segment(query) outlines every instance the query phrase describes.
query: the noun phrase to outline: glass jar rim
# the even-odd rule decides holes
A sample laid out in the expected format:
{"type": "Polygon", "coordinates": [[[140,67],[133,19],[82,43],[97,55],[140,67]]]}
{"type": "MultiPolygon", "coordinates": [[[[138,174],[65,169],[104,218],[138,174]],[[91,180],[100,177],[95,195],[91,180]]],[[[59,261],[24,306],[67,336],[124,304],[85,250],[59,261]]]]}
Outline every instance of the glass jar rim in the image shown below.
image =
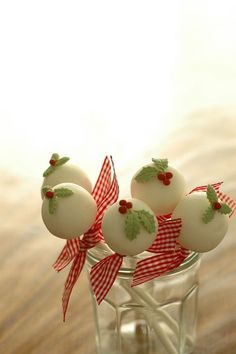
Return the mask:
{"type": "MultiPolygon", "coordinates": [[[[104,243],[100,243],[98,248],[96,247],[89,250],[88,249],[87,256],[87,262],[92,266],[107,256],[108,256],[115,253],[108,248],[108,245],[104,250],[104,243]],[[94,253],[94,249],[96,249],[95,251],[94,253]]],[[[132,275],[135,269],[135,263],[139,260],[144,259],[148,257],[155,256],[155,254],[148,252],[143,252],[143,253],[136,256],[126,256],[125,258],[132,261],[129,266],[122,266],[119,271],[118,274],[119,276],[123,276],[127,277],[132,275]]],[[[168,277],[176,274],[190,268],[193,265],[199,260],[200,256],[200,254],[196,252],[191,251],[191,252],[183,262],[178,267],[163,275],[162,277],[168,277]]]]}

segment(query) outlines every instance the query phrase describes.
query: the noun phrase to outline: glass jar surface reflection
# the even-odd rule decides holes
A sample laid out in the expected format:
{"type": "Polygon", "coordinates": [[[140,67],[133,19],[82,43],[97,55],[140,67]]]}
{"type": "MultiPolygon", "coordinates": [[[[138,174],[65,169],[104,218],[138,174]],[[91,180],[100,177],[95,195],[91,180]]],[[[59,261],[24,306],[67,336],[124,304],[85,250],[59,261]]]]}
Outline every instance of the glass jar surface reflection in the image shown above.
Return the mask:
{"type": "MultiPolygon", "coordinates": [[[[98,354],[189,354],[193,352],[194,348],[197,313],[198,283],[198,271],[200,263],[199,255],[196,253],[191,253],[185,261],[178,268],[164,276],[158,277],[153,280],[131,288],[132,276],[136,261],[146,256],[144,254],[133,257],[125,257],[121,268],[115,282],[105,298],[100,305],[97,304],[96,299],[91,289],[96,331],[96,345],[98,354]]],[[[94,264],[111,253],[105,247],[101,245],[88,252],[87,263],[89,269],[94,264]]]]}

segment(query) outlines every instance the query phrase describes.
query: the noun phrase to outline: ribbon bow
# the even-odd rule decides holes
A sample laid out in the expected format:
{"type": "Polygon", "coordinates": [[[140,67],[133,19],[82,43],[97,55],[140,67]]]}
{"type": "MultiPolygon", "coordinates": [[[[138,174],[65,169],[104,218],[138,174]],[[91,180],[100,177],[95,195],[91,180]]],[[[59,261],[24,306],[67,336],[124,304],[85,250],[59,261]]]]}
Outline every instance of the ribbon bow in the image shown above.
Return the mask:
{"type": "Polygon", "coordinates": [[[100,173],[93,190],[92,195],[97,204],[97,216],[93,225],[84,235],[82,239],[78,237],[67,241],[59,256],[53,266],[55,270],[59,272],[64,268],[72,261],[73,262],[66,280],[62,299],[63,315],[64,322],[71,293],[76,282],[82,270],[85,263],[87,250],[93,247],[101,241],[104,241],[101,231],[101,226],[103,215],[107,207],[117,201],[119,193],[119,188],[112,157],[111,159],[113,171],[113,178],[111,182],[111,164],[109,159],[107,156],[103,163],[100,173]]]}
{"type": "MultiPolygon", "coordinates": [[[[169,220],[164,222],[160,225],[156,239],[152,245],[148,250],[157,254],[156,258],[158,262],[164,261],[168,266],[167,270],[163,267],[160,273],[160,267],[158,267],[159,276],[160,275],[168,270],[172,264],[174,268],[182,262],[182,256],[174,252],[176,245],[176,240],[179,234],[181,226],[181,222],[180,218],[175,220],[169,220]]],[[[112,286],[121,267],[124,256],[117,253],[107,256],[107,257],[100,261],[91,268],[90,275],[91,286],[96,297],[98,304],[100,304],[105,297],[112,286]]],[[[137,285],[145,281],[155,278],[158,274],[148,267],[153,265],[153,259],[148,258],[137,263],[137,267],[135,271],[132,286],[137,285]]]]}
{"type": "Polygon", "coordinates": [[[166,273],[178,267],[189,254],[189,250],[186,249],[179,245],[177,240],[181,229],[181,219],[174,219],[170,220],[166,220],[160,223],[159,226],[157,236],[153,244],[149,247],[147,251],[157,254],[154,256],[149,257],[138,262],[137,263],[135,271],[133,275],[133,280],[131,286],[136,286],[145,282],[149,281],[166,273]]]}

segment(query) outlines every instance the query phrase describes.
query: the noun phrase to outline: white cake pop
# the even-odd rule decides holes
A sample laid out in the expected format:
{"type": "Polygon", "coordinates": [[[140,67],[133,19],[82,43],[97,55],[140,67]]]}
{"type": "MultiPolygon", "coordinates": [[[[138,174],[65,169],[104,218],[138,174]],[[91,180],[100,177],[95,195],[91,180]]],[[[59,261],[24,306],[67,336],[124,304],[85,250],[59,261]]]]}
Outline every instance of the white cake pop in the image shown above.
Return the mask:
{"type": "Polygon", "coordinates": [[[182,199],[177,206],[172,215],[173,218],[182,218],[182,227],[180,232],[179,241],[182,246],[190,250],[198,252],[206,252],[215,248],[223,239],[228,229],[229,219],[228,215],[232,210],[225,204],[218,200],[217,196],[214,190],[211,186],[208,186],[208,193],[198,192],[194,193],[187,196],[182,199]]]}
{"type": "Polygon", "coordinates": [[[71,239],[79,236],[88,231],[95,221],[97,210],[96,203],[92,196],[82,187],[71,183],[63,183],[57,185],[53,188],[49,187],[44,187],[44,196],[42,207],[42,218],[49,232],[60,238],[67,239],[71,239]]]}
{"type": "MultiPolygon", "coordinates": [[[[70,157],[64,157],[60,158],[58,154],[54,153],[51,157],[49,162],[50,166],[47,169],[43,174],[44,179],[41,190],[45,186],[49,186],[53,187],[58,184],[63,183],[74,183],[82,187],[91,193],[92,189],[92,184],[88,176],[83,170],[76,166],[68,162],[70,157]]],[[[42,196],[43,199],[43,193],[42,196]]]]}
{"type": "Polygon", "coordinates": [[[156,217],[150,208],[142,201],[135,199],[129,199],[127,200],[122,200],[114,204],[107,209],[104,215],[102,223],[102,230],[104,238],[109,247],[115,252],[124,255],[133,256],[147,250],[155,240],[158,228],[156,217]]]}
{"type": "Polygon", "coordinates": [[[186,186],[185,179],[179,171],[172,167],[168,166],[168,159],[152,159],[153,163],[145,166],[138,170],[132,179],[131,184],[131,193],[132,197],[142,200],[147,203],[156,215],[163,215],[172,213],[179,201],[184,195],[186,191],[186,186]]]}

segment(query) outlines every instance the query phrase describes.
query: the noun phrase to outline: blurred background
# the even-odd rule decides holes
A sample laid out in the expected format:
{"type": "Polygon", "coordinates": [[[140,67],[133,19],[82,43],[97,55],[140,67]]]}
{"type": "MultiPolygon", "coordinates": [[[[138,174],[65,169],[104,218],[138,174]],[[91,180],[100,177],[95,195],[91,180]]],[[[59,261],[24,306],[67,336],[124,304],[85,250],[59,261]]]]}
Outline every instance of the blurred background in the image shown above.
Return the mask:
{"type": "Polygon", "coordinates": [[[0,166],[27,177],[39,177],[51,152],[56,151],[69,155],[95,177],[105,154],[113,154],[118,168],[123,169],[133,161],[140,161],[145,151],[151,149],[156,155],[160,146],[166,145],[166,135],[181,124],[188,113],[214,107],[231,106],[235,104],[236,69],[235,16],[236,5],[234,1],[192,0],[160,1],[70,1],[66,3],[62,1],[2,1],[0,5],[0,117],[1,121],[0,138],[0,166]]]}
{"type": "MultiPolygon", "coordinates": [[[[61,322],[60,298],[65,276],[56,277],[50,267],[64,243],[49,236],[41,221],[39,190],[42,172],[48,165],[48,160],[53,152],[69,156],[95,180],[105,155],[113,155],[123,196],[129,193],[129,181],[135,171],[152,157],[167,157],[185,173],[189,187],[224,180],[224,190],[235,198],[236,128],[235,90],[236,84],[236,2],[228,0],[110,1],[24,1],[2,0],[0,5],[0,184],[2,201],[0,206],[1,268],[2,286],[0,290],[0,353],[14,354],[77,353],[95,353],[94,341],[84,343],[84,336],[91,335],[93,326],[84,321],[80,335],[77,330],[81,324],[77,313],[86,307],[86,317],[92,321],[92,312],[87,298],[86,277],[82,277],[78,291],[72,298],[70,322],[66,327],[61,322]],[[79,291],[84,294],[82,302],[78,300],[79,291]]],[[[202,285],[196,354],[232,354],[236,352],[236,322],[234,297],[236,269],[232,265],[236,255],[235,234],[236,226],[233,220],[228,236],[220,248],[204,256],[201,277],[202,285]],[[218,302],[210,303],[216,291],[218,295],[218,302]],[[219,284],[218,288],[213,280],[216,276],[219,284]]]]}

